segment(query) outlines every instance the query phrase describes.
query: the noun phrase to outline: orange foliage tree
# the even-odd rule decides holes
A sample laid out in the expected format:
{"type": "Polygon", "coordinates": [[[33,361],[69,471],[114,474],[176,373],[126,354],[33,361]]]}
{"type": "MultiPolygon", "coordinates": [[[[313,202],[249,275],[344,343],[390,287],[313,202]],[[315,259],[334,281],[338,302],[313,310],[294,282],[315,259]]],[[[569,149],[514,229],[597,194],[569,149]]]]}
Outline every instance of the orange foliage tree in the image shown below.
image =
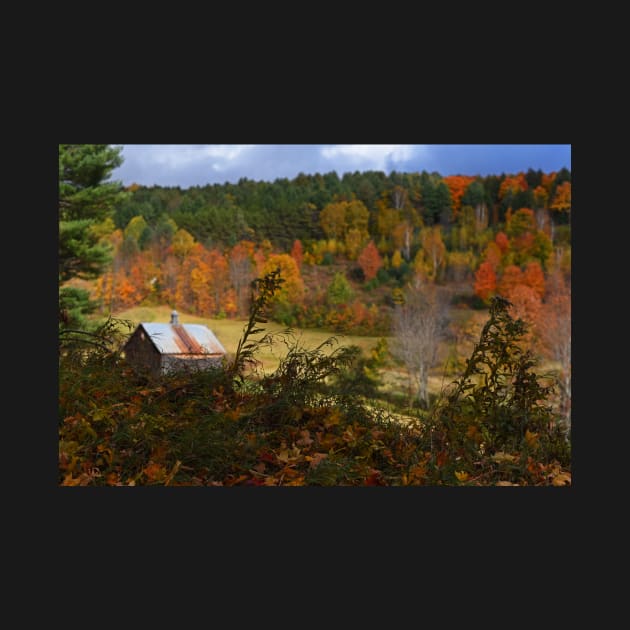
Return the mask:
{"type": "Polygon", "coordinates": [[[563,212],[570,212],[571,206],[571,182],[566,181],[557,186],[553,200],[550,206],[552,210],[563,212]]]}
{"type": "Polygon", "coordinates": [[[291,251],[291,255],[295,260],[299,268],[301,268],[303,261],[304,254],[303,247],[301,240],[295,239],[291,251]]]}
{"type": "Polygon", "coordinates": [[[453,212],[455,219],[458,215],[461,207],[461,201],[464,194],[469,185],[475,180],[476,177],[459,175],[455,175],[451,176],[447,176],[443,177],[444,183],[448,186],[451,196],[453,212]]]}
{"type": "Polygon", "coordinates": [[[482,262],[475,274],[474,287],[474,291],[477,296],[485,302],[487,302],[496,293],[497,285],[497,279],[496,274],[492,266],[489,262],[482,262]]]}
{"type": "Polygon", "coordinates": [[[541,298],[537,292],[532,288],[524,284],[516,284],[505,297],[513,304],[510,310],[513,317],[522,320],[529,326],[523,336],[522,340],[525,345],[530,346],[534,343],[535,335],[535,324],[539,321],[542,304],[541,298]]]}
{"type": "Polygon", "coordinates": [[[542,300],[545,294],[545,279],[543,270],[539,262],[535,261],[530,261],[526,266],[523,275],[523,284],[532,289],[538,296],[542,300]]]}
{"type": "Polygon", "coordinates": [[[515,265],[507,265],[505,268],[497,284],[497,290],[500,295],[508,299],[510,294],[517,285],[523,284],[523,273],[519,267],[515,265]]]}
{"type": "Polygon", "coordinates": [[[366,281],[369,281],[376,277],[378,271],[383,265],[383,260],[379,253],[372,239],[368,244],[361,252],[358,258],[358,262],[363,272],[366,281]]]}
{"type": "Polygon", "coordinates": [[[507,235],[504,232],[500,231],[495,235],[495,242],[497,246],[498,246],[500,250],[502,255],[507,253],[509,249],[509,240],[507,235]]]}
{"type": "Polygon", "coordinates": [[[514,176],[508,176],[501,182],[498,193],[498,197],[502,200],[513,196],[519,192],[527,190],[528,186],[525,176],[522,172],[514,176]]]}

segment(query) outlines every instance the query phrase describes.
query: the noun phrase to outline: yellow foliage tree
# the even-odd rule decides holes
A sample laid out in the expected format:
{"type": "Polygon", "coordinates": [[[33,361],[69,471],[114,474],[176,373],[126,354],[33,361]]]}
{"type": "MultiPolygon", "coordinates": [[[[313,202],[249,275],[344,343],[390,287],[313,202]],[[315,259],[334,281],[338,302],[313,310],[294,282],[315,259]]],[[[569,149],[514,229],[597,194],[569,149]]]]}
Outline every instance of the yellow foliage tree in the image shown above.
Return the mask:
{"type": "Polygon", "coordinates": [[[299,268],[294,258],[288,254],[271,254],[263,265],[262,272],[263,277],[280,267],[280,276],[284,281],[274,297],[274,301],[282,301],[293,304],[301,304],[304,298],[305,286],[299,268]]]}

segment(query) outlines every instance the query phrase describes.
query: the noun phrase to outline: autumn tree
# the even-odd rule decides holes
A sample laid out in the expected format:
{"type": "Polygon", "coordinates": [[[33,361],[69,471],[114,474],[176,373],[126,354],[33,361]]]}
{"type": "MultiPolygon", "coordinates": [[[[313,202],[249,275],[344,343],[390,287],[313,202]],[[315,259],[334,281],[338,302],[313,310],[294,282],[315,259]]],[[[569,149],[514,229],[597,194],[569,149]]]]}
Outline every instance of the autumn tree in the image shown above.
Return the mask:
{"type": "Polygon", "coordinates": [[[509,265],[505,267],[497,285],[497,292],[503,297],[508,299],[511,292],[516,286],[523,283],[523,273],[519,266],[515,265],[509,265]]]}
{"type": "Polygon", "coordinates": [[[571,209],[571,181],[565,181],[556,187],[554,198],[550,205],[550,208],[558,212],[565,212],[569,213],[571,209]]]}
{"type": "Polygon", "coordinates": [[[358,258],[358,262],[363,272],[366,281],[369,281],[375,278],[379,269],[383,266],[383,261],[372,239],[365,248],[361,252],[358,258]]]}
{"type": "Polygon", "coordinates": [[[482,262],[475,273],[474,288],[475,293],[482,301],[487,302],[496,294],[497,286],[497,277],[494,269],[491,263],[487,262],[482,262]]]}
{"type": "Polygon", "coordinates": [[[181,228],[174,234],[171,245],[171,249],[174,255],[181,261],[183,261],[193,248],[195,244],[195,238],[186,230],[181,228]]]}
{"type": "Polygon", "coordinates": [[[287,254],[271,254],[267,259],[262,268],[262,276],[266,276],[276,269],[280,268],[280,276],[283,280],[282,286],[276,293],[271,303],[283,302],[297,306],[302,303],[305,291],[304,283],[300,271],[294,258],[287,254]]]}
{"type": "Polygon", "coordinates": [[[527,324],[527,330],[523,333],[522,341],[525,347],[532,347],[535,341],[535,329],[534,324],[539,321],[542,304],[541,296],[531,287],[524,284],[517,284],[512,288],[507,296],[508,301],[511,303],[510,312],[513,318],[520,319],[527,324]]]}
{"type": "Polygon", "coordinates": [[[501,184],[500,184],[498,196],[504,208],[513,207],[515,198],[519,193],[528,190],[528,184],[524,174],[520,172],[519,174],[505,177],[501,184]]]}
{"type": "Polygon", "coordinates": [[[377,203],[376,225],[377,231],[383,242],[388,244],[386,247],[386,251],[391,251],[391,239],[395,228],[399,223],[401,219],[400,210],[390,207],[384,201],[380,200],[377,203]]]}
{"type": "Polygon", "coordinates": [[[445,336],[448,321],[446,302],[433,283],[426,283],[416,276],[413,282],[409,283],[404,293],[403,303],[395,307],[392,328],[392,354],[405,365],[410,379],[416,385],[418,401],[427,409],[430,403],[428,385],[429,372],[436,362],[438,355],[438,349],[445,336]]]}
{"type": "Polygon", "coordinates": [[[304,255],[303,246],[301,240],[295,239],[291,251],[291,255],[295,260],[299,268],[301,268],[303,261],[304,255]]]}
{"type": "Polygon", "coordinates": [[[560,271],[554,273],[550,280],[548,293],[540,311],[537,326],[542,350],[545,356],[559,363],[560,407],[568,426],[570,427],[571,413],[571,286],[560,271]]]}
{"type": "Polygon", "coordinates": [[[536,261],[530,261],[526,266],[523,275],[523,283],[534,291],[541,300],[544,298],[546,289],[545,284],[545,279],[543,270],[540,264],[536,261]]]}
{"type": "Polygon", "coordinates": [[[448,186],[451,197],[454,216],[457,217],[459,213],[462,203],[462,199],[467,189],[475,180],[473,176],[454,175],[452,176],[445,176],[443,179],[444,183],[448,186]]]}
{"type": "Polygon", "coordinates": [[[323,230],[328,238],[341,239],[345,236],[346,226],[346,212],[347,202],[334,202],[326,205],[320,213],[320,223],[323,230]]]}
{"type": "Polygon", "coordinates": [[[420,233],[421,248],[416,257],[415,263],[416,269],[424,271],[429,279],[435,280],[441,267],[446,263],[446,247],[443,241],[442,236],[441,226],[436,225],[423,228],[420,233]]]}
{"type": "Polygon", "coordinates": [[[503,231],[498,231],[495,237],[495,243],[499,248],[502,256],[508,252],[510,246],[509,244],[509,240],[507,236],[503,231]]]}
{"type": "Polygon", "coordinates": [[[122,164],[121,147],[86,144],[82,145],[59,144],[58,210],[59,214],[58,256],[59,272],[59,327],[86,327],[85,316],[95,310],[96,304],[91,301],[87,290],[64,285],[72,279],[95,279],[102,273],[111,259],[111,249],[94,228],[113,213],[115,204],[123,200],[127,195],[120,182],[108,180],[114,169],[122,164]]]}

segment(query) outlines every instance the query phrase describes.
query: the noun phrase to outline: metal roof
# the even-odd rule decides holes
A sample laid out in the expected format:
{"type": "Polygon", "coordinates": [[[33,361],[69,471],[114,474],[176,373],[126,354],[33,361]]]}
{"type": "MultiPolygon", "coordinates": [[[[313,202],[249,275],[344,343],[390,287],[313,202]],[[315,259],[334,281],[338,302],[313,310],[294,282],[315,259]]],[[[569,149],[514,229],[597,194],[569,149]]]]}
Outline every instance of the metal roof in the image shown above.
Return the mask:
{"type": "Polygon", "coordinates": [[[158,350],[163,354],[200,354],[221,355],[226,354],[226,350],[211,331],[205,325],[193,324],[141,323],[140,325],[146,332],[158,350]]]}

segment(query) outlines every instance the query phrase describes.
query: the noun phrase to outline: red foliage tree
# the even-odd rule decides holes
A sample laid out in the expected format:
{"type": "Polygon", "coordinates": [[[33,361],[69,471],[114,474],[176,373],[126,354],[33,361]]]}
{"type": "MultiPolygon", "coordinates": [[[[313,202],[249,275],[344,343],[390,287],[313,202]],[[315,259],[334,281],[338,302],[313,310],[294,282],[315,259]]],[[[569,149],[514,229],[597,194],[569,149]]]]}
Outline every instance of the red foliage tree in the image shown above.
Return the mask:
{"type": "Polygon", "coordinates": [[[497,290],[500,295],[508,299],[510,294],[516,286],[523,283],[523,273],[519,267],[515,265],[508,265],[504,270],[502,275],[497,284],[497,290]]]}
{"type": "Polygon", "coordinates": [[[507,236],[504,232],[501,231],[496,234],[495,239],[495,243],[500,248],[501,254],[505,254],[509,249],[509,240],[507,236]]]}
{"type": "Polygon", "coordinates": [[[489,262],[482,262],[475,274],[474,289],[476,295],[483,300],[486,301],[495,294],[497,286],[497,279],[496,274],[492,266],[489,262]]]}
{"type": "Polygon", "coordinates": [[[467,188],[476,178],[472,176],[455,175],[451,176],[447,176],[443,177],[443,181],[448,187],[451,194],[453,212],[455,217],[458,216],[461,206],[461,200],[467,188]]]}
{"type": "Polygon", "coordinates": [[[296,239],[293,244],[292,249],[290,254],[295,260],[299,268],[301,268],[303,260],[304,255],[302,242],[298,239],[296,239]]]}
{"type": "Polygon", "coordinates": [[[534,290],[540,299],[544,298],[545,292],[545,279],[543,270],[539,262],[535,261],[531,261],[526,266],[523,276],[523,280],[524,284],[534,290]]]}
{"type": "Polygon", "coordinates": [[[542,306],[541,298],[534,289],[524,284],[518,284],[514,286],[506,297],[512,304],[511,309],[513,317],[522,319],[529,327],[523,337],[523,343],[530,345],[533,343],[535,334],[535,325],[540,319],[540,314],[542,306]]]}
{"type": "Polygon", "coordinates": [[[376,277],[377,272],[383,265],[383,261],[372,239],[365,248],[359,253],[358,262],[364,274],[366,281],[369,281],[376,277]]]}

